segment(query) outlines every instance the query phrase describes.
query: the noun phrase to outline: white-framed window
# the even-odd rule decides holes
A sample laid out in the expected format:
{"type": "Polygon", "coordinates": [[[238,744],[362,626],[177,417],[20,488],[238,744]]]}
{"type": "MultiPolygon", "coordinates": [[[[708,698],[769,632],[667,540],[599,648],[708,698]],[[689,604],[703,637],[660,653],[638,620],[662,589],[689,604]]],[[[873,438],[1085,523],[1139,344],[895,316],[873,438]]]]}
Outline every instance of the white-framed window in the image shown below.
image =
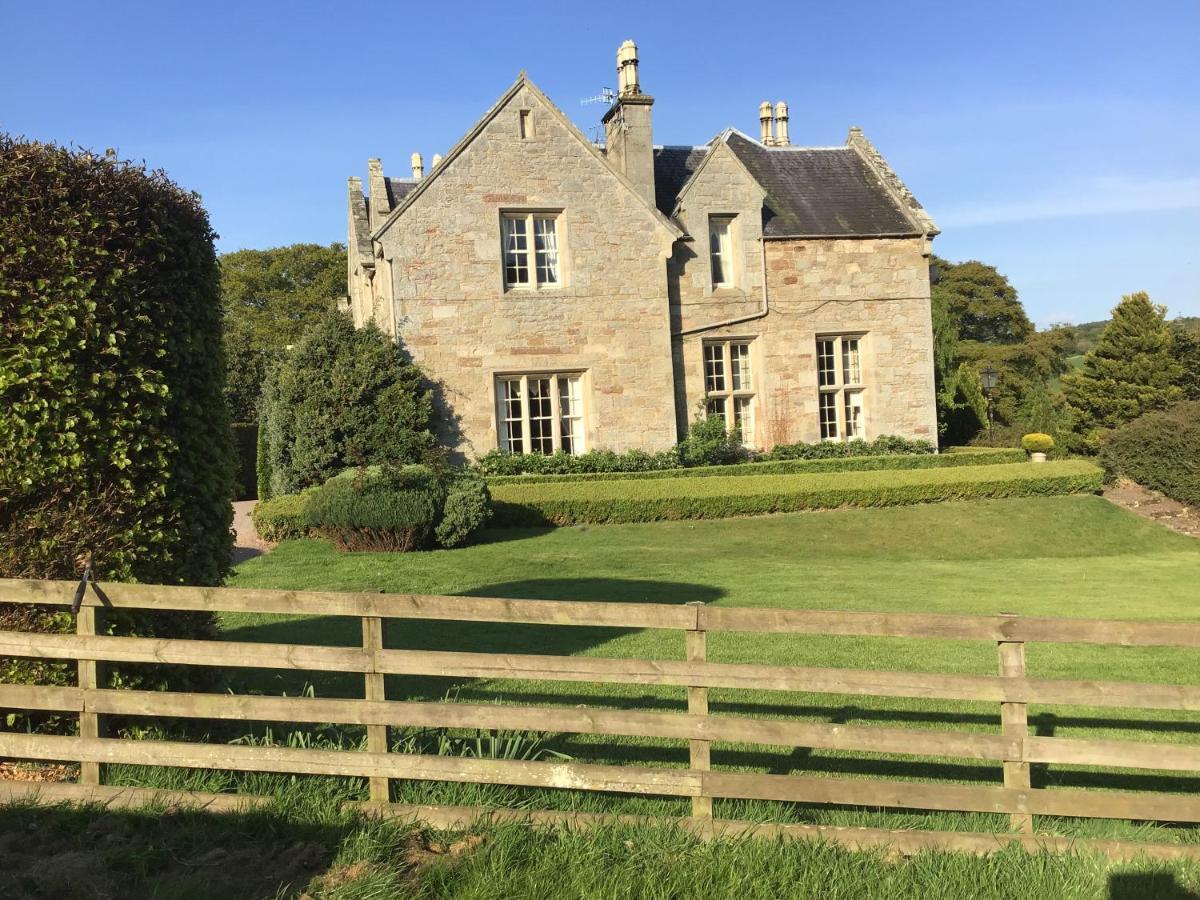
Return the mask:
{"type": "Polygon", "coordinates": [[[497,416],[500,447],[512,453],[531,453],[550,454],[560,450],[575,455],[585,451],[582,375],[578,373],[545,374],[500,375],[497,379],[497,416]]]}
{"type": "Polygon", "coordinates": [[[816,351],[819,399],[819,415],[820,435],[823,440],[840,440],[865,439],[866,427],[864,404],[864,394],[866,387],[864,380],[863,352],[864,336],[860,335],[819,336],[816,341],[816,351]]]}
{"type": "Polygon", "coordinates": [[[712,289],[734,286],[734,281],[733,224],[734,220],[732,216],[709,216],[709,246],[712,289]]]}
{"type": "Polygon", "coordinates": [[[562,278],[560,258],[558,215],[553,213],[536,212],[532,213],[503,213],[502,218],[502,246],[505,288],[512,289],[555,288],[561,286],[562,278]]]}
{"type": "Polygon", "coordinates": [[[749,340],[736,339],[725,341],[704,342],[703,347],[706,410],[709,416],[722,419],[729,429],[740,427],[742,442],[747,446],[753,446],[755,426],[755,399],[751,360],[751,344],[749,340]]]}

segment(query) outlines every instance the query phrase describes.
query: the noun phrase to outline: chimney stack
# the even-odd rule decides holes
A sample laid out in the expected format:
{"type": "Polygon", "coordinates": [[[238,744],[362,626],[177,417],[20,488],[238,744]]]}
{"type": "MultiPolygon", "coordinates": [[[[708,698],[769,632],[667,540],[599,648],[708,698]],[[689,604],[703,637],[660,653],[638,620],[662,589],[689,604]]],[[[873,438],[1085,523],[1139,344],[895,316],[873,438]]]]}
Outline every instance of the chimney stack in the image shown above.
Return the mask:
{"type": "Polygon", "coordinates": [[[773,144],[772,129],[772,106],[770,101],[763,101],[760,105],[759,109],[760,131],[760,142],[764,145],[769,146],[773,144]]]}
{"type": "Polygon", "coordinates": [[[424,177],[424,169],[422,155],[418,152],[414,152],[411,156],[412,178],[419,180],[424,177]]]}
{"type": "Polygon", "coordinates": [[[652,97],[641,92],[638,74],[637,45],[630,39],[620,45],[617,53],[618,97],[602,119],[606,134],[605,154],[610,164],[627,178],[641,195],[653,206],[655,200],[654,168],[651,109],[654,101],[652,97]]]}
{"type": "Polygon", "coordinates": [[[436,154],[432,157],[431,164],[431,170],[436,168],[441,163],[442,158],[441,154],[436,154]]]}
{"type": "Polygon", "coordinates": [[[788,108],[786,102],[781,101],[776,104],[775,111],[775,145],[780,146],[788,146],[790,143],[788,129],[788,108]]]}

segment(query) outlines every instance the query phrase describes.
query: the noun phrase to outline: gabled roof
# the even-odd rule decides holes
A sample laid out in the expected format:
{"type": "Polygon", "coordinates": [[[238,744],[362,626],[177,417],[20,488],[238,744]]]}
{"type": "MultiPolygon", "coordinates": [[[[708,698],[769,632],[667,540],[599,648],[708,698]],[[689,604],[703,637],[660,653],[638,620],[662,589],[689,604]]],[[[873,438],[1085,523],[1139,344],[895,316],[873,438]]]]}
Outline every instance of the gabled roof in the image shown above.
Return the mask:
{"type": "Polygon", "coordinates": [[[706,145],[698,147],[688,146],[669,146],[655,147],[653,152],[656,205],[663,214],[669,216],[673,214],[677,199],[683,188],[707,156],[710,148],[706,145]]]}
{"type": "Polygon", "coordinates": [[[386,177],[385,182],[390,209],[395,209],[398,204],[418,185],[415,179],[405,179],[386,177]]]}
{"type": "Polygon", "coordinates": [[[442,172],[446,171],[484,129],[522,88],[530,90],[558,122],[571,134],[629,191],[641,201],[673,239],[683,237],[683,231],[639,192],[624,174],[610,164],[603,153],[571,122],[527,76],[523,69],[514,83],[448,153],[429,175],[422,179],[406,192],[386,218],[371,234],[372,239],[377,240],[429,186],[442,172]]]}
{"type": "Polygon", "coordinates": [[[793,147],[766,147],[734,130],[722,136],[766,193],[763,234],[767,237],[910,236],[923,234],[858,151],[851,147],[815,148],[793,147]]]}

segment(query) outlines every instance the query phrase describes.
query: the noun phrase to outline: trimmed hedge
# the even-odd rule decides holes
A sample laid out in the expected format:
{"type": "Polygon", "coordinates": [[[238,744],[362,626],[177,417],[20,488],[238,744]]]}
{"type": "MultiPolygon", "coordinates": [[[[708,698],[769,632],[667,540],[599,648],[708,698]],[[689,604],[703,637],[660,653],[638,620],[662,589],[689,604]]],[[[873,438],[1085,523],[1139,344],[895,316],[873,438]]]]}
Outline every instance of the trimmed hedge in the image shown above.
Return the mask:
{"type": "Polygon", "coordinates": [[[1164,410],[1149,412],[1107,434],[1101,447],[1100,461],[1110,477],[1122,475],[1186,504],[1200,506],[1200,401],[1187,401],[1164,410]]]}
{"type": "Polygon", "coordinates": [[[1100,490],[1103,474],[1098,467],[1080,459],[1036,465],[1024,463],[921,470],[684,479],[629,480],[552,484],[501,484],[493,487],[496,526],[536,526],[715,518],[850,506],[873,507],[953,500],[1051,495],[1100,490]]]}
{"type": "MultiPolygon", "coordinates": [[[[501,448],[490,451],[475,462],[475,468],[487,477],[526,475],[563,475],[653,472],[744,464],[752,455],[725,431],[719,420],[697,420],[693,422],[687,438],[675,447],[654,454],[635,449],[620,454],[609,450],[593,450],[576,456],[560,452],[552,454],[513,454],[501,448]]],[[[854,440],[847,442],[828,441],[779,445],[770,452],[756,457],[758,461],[806,460],[891,455],[934,454],[937,448],[928,441],[907,439],[895,436],[882,436],[872,441],[854,440]]]]}
{"type": "Polygon", "coordinates": [[[1022,462],[1027,459],[1026,452],[1016,448],[1000,448],[967,453],[858,456],[823,459],[801,459],[745,463],[736,465],[713,466],[643,472],[612,472],[569,475],[535,475],[489,476],[488,484],[524,484],[668,478],[721,477],[759,476],[773,474],[802,474],[824,472],[925,469],[988,465],[1022,462]]]}
{"type": "Polygon", "coordinates": [[[818,459],[901,454],[934,454],[937,450],[936,445],[929,441],[920,439],[909,439],[892,435],[883,435],[871,441],[856,439],[844,442],[838,441],[822,441],[811,443],[780,444],[759,458],[769,460],[818,459]]]}
{"type": "Polygon", "coordinates": [[[306,513],[310,493],[284,495],[259,501],[252,510],[251,516],[259,537],[266,541],[275,542],[307,536],[308,532],[306,513]]]}

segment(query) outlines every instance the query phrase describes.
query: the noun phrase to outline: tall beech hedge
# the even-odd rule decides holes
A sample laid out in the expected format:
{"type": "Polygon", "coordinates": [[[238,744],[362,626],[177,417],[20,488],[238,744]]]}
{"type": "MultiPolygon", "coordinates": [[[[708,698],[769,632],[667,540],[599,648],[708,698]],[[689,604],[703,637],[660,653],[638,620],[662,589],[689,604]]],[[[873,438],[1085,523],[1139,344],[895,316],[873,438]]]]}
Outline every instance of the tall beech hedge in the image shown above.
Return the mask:
{"type": "MultiPolygon", "coordinates": [[[[229,568],[231,509],[235,467],[229,420],[222,392],[224,374],[215,236],[198,196],[177,186],[164,174],[106,156],[0,135],[0,577],[77,578],[81,553],[93,551],[98,579],[218,585],[229,568]]],[[[209,627],[207,616],[112,616],[114,629],[143,634],[194,634],[209,627]]],[[[70,628],[70,616],[52,612],[12,622],[13,607],[1,607],[0,627],[70,628]]]]}

